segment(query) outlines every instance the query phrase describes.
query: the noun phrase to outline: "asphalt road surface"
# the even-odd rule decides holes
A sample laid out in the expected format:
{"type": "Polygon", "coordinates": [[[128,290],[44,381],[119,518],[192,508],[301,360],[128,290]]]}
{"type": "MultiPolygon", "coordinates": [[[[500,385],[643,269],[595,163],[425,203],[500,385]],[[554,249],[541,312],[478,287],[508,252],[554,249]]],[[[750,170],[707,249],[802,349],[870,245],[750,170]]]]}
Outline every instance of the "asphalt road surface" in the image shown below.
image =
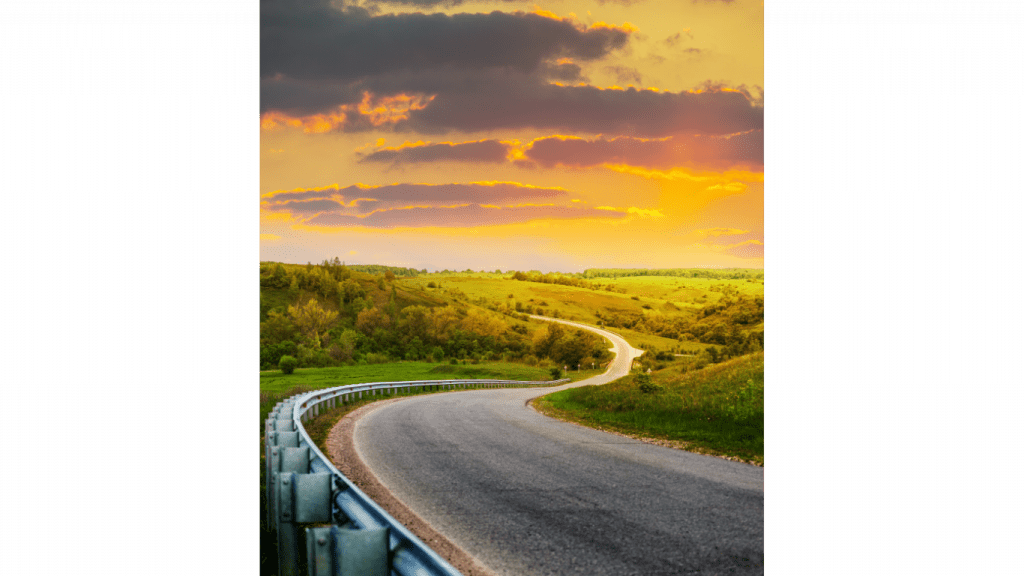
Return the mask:
{"type": "Polygon", "coordinates": [[[381,407],[358,420],[354,437],[359,456],[398,498],[434,527],[496,573],[508,576],[744,574],[763,574],[764,543],[763,468],[644,443],[544,417],[525,405],[528,399],[572,386],[607,383],[628,372],[630,361],[640,353],[615,334],[577,324],[611,339],[618,355],[607,373],[585,381],[553,388],[480,390],[415,397],[381,407]]]}

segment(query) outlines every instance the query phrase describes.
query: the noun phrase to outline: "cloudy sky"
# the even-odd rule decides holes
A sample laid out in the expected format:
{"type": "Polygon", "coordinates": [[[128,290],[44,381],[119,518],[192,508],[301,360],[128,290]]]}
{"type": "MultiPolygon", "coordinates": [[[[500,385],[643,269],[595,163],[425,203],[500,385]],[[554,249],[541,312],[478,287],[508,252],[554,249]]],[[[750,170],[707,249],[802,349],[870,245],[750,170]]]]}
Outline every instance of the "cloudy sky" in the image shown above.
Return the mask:
{"type": "Polygon", "coordinates": [[[432,269],[579,271],[589,267],[763,267],[764,34],[762,0],[554,0],[537,3],[517,0],[263,0],[260,16],[260,259],[302,263],[338,257],[350,263],[376,263],[432,269]]]}

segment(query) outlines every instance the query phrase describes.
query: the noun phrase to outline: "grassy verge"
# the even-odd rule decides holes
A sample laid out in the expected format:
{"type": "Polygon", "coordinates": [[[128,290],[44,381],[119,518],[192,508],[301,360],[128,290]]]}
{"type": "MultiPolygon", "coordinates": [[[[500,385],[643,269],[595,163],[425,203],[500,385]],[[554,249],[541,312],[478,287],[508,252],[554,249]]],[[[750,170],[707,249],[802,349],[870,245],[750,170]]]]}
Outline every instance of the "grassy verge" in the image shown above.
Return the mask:
{"type": "Polygon", "coordinates": [[[674,366],[651,374],[651,382],[658,390],[646,393],[641,391],[635,374],[602,386],[588,386],[556,392],[537,399],[534,403],[539,410],[552,416],[586,425],[634,435],[680,443],[691,451],[731,457],[764,466],[764,353],[758,352],[687,373],[682,366],[674,366]]]}

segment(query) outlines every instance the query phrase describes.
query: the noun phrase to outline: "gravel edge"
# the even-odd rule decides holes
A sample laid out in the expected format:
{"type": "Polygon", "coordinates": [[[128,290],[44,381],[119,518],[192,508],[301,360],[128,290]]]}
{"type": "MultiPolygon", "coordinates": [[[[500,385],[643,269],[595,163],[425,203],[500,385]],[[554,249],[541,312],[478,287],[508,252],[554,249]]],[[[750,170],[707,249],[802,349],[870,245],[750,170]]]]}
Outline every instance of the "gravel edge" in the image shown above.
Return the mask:
{"type": "Polygon", "coordinates": [[[361,490],[401,524],[465,576],[498,576],[431,526],[390,492],[358,456],[354,444],[354,427],[359,418],[378,408],[406,398],[395,398],[375,402],[359,408],[345,415],[330,431],[326,440],[327,455],[334,465],[361,490]]]}

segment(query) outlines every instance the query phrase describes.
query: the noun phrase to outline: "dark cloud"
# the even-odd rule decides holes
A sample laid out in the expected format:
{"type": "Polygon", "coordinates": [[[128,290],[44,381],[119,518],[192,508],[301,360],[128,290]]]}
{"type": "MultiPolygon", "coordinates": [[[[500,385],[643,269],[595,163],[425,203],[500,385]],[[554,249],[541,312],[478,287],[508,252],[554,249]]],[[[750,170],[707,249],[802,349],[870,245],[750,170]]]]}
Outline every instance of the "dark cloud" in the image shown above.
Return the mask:
{"type": "Polygon", "coordinates": [[[266,209],[273,211],[277,211],[288,212],[298,214],[314,214],[322,212],[338,210],[345,207],[335,200],[320,198],[322,199],[304,200],[290,200],[277,203],[265,204],[266,209]]]}
{"type": "Polygon", "coordinates": [[[509,146],[496,140],[484,140],[484,141],[455,144],[444,143],[405,147],[397,149],[388,149],[376,151],[363,157],[359,162],[378,162],[398,164],[452,160],[467,162],[489,162],[496,163],[505,162],[509,146]]]}
{"type": "Polygon", "coordinates": [[[281,77],[261,79],[261,112],[271,109],[295,116],[303,116],[326,112],[334,109],[340,105],[358,104],[363,97],[363,91],[355,84],[339,84],[302,81],[281,77]]]}
{"type": "Polygon", "coordinates": [[[739,166],[758,168],[763,166],[763,130],[756,130],[726,137],[700,136],[677,136],[664,139],[650,140],[626,137],[610,139],[592,139],[548,137],[537,140],[524,153],[526,158],[545,166],[561,165],[582,167],[606,164],[622,164],[663,169],[682,166],[720,169],[739,166]]]}
{"type": "MultiPolygon", "coordinates": [[[[346,204],[359,199],[367,199],[382,203],[378,205],[407,205],[413,203],[444,204],[473,203],[496,204],[511,204],[529,201],[549,201],[567,196],[567,192],[563,189],[532,187],[509,182],[491,183],[459,183],[432,185],[403,183],[373,187],[365,187],[354,185],[343,188],[330,188],[307,190],[277,191],[263,196],[265,206],[278,205],[284,203],[317,199],[332,199],[340,197],[346,204]]],[[[336,203],[334,210],[342,206],[336,203]]]]}
{"type": "MultiPolygon", "coordinates": [[[[370,0],[374,4],[382,4],[401,5],[423,7],[431,7],[440,6],[449,7],[461,5],[468,0],[370,0]]],[[[524,0],[495,0],[498,1],[524,3],[524,0]]]]}
{"type": "MultiPolygon", "coordinates": [[[[626,45],[631,33],[622,28],[597,27],[581,30],[577,23],[525,13],[453,14],[388,14],[377,16],[360,7],[333,8],[325,3],[265,0],[261,4],[261,113],[278,113],[293,117],[331,116],[327,121],[311,121],[303,127],[310,132],[384,130],[430,134],[528,128],[569,133],[614,134],[648,137],[685,133],[727,134],[763,128],[763,102],[746,93],[710,86],[699,91],[675,93],[640,90],[604,90],[588,85],[560,85],[585,81],[579,65],[559,59],[596,60],[626,45]],[[390,112],[379,116],[372,112],[382,107],[390,112]]],[[[612,68],[622,83],[640,83],[642,79],[636,69],[612,68]]],[[[267,122],[269,128],[281,122],[267,122]]]]}
{"type": "MultiPolygon", "coordinates": [[[[373,4],[380,4],[401,5],[423,7],[432,7],[439,6],[450,7],[460,5],[470,0],[368,0],[373,4]]],[[[597,0],[601,4],[610,3],[624,5],[631,5],[646,0],[597,0]]],[[[494,1],[503,1],[509,3],[516,3],[530,5],[536,3],[532,0],[491,0],[494,1]]]]}
{"type": "Polygon", "coordinates": [[[520,223],[540,219],[622,218],[628,214],[620,211],[561,206],[543,206],[485,207],[478,204],[472,204],[467,206],[447,207],[419,207],[378,211],[363,217],[345,214],[324,213],[308,220],[303,223],[311,226],[338,227],[360,226],[378,228],[411,227],[471,227],[520,223]]]}
{"type": "Polygon", "coordinates": [[[509,82],[496,79],[491,83],[479,86],[475,92],[440,92],[425,109],[412,111],[408,120],[396,125],[396,129],[409,129],[427,133],[441,133],[452,129],[467,132],[508,128],[523,128],[654,137],[680,133],[728,134],[763,128],[763,106],[754,106],[744,93],[721,89],[676,93],[629,89],[622,90],[600,89],[590,86],[560,86],[535,82],[509,82]]]}
{"type": "Polygon", "coordinates": [[[617,81],[621,84],[631,84],[642,85],[643,81],[641,73],[634,68],[625,66],[606,66],[605,70],[616,75],[617,81]]]}
{"type": "MultiPolygon", "coordinates": [[[[341,193],[337,188],[332,187],[323,189],[299,189],[287,191],[277,191],[262,195],[264,202],[281,203],[289,201],[300,201],[316,199],[326,199],[341,193]]],[[[344,190],[349,190],[358,189],[354,185],[344,190]]]]}
{"type": "Polygon", "coordinates": [[[528,13],[506,13],[495,11],[488,14],[391,14],[372,16],[366,10],[350,7],[340,10],[324,5],[308,5],[277,1],[261,3],[261,78],[281,76],[302,80],[343,81],[403,70],[436,68],[446,66],[474,69],[493,67],[509,67],[525,72],[532,72],[545,60],[564,56],[591,61],[627,44],[629,33],[622,29],[601,27],[582,30],[570,22],[528,13]]]}
{"type": "Polygon", "coordinates": [[[555,64],[545,63],[539,67],[538,74],[546,78],[568,82],[586,81],[586,79],[582,74],[582,70],[580,66],[572,63],[555,64]]]}

